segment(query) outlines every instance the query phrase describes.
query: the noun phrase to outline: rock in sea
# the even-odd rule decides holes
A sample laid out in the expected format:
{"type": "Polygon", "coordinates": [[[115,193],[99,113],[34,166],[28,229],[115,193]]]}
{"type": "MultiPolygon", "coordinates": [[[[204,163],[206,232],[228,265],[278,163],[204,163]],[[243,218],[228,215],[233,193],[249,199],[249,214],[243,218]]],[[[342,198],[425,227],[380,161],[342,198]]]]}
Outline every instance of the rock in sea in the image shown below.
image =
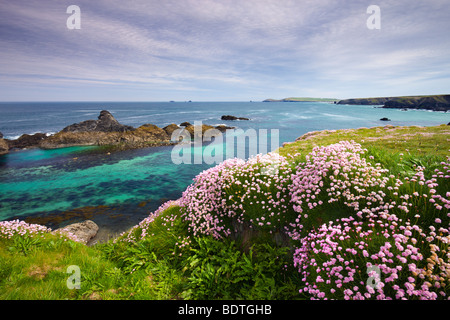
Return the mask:
{"type": "Polygon", "coordinates": [[[231,121],[236,120],[249,120],[248,118],[242,117],[238,117],[230,115],[223,115],[221,118],[221,120],[233,120],[231,121]]]}

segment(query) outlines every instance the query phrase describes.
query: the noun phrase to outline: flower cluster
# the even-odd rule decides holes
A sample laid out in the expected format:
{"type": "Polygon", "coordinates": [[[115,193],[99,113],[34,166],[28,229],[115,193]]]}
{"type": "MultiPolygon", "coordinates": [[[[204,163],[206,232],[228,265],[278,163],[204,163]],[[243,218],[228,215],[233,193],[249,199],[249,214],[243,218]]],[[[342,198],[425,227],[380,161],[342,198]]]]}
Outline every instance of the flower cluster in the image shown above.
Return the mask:
{"type": "Polygon", "coordinates": [[[288,220],[287,216],[292,212],[288,196],[288,186],[290,182],[291,169],[288,160],[276,153],[269,153],[255,156],[246,161],[236,158],[227,160],[218,165],[203,172],[196,177],[193,184],[187,188],[182,197],[180,203],[184,211],[184,218],[190,222],[189,226],[194,235],[201,234],[211,235],[217,238],[226,237],[240,230],[245,223],[251,227],[264,228],[271,230],[278,228],[288,220]]]}
{"type": "Polygon", "coordinates": [[[41,225],[35,224],[29,224],[24,221],[13,220],[11,221],[4,221],[0,222],[0,237],[3,238],[10,239],[16,235],[21,236],[26,236],[24,235],[33,236],[39,236],[45,233],[51,232],[51,229],[41,225]]]}
{"type": "Polygon", "coordinates": [[[30,224],[23,221],[15,220],[10,221],[4,221],[0,222],[0,238],[12,239],[15,236],[26,236],[35,237],[42,236],[47,233],[54,232],[52,233],[63,238],[66,240],[69,239],[76,242],[82,242],[76,235],[66,230],[62,229],[55,231],[42,225],[36,224],[30,224]]]}
{"type": "Polygon", "coordinates": [[[425,231],[419,226],[408,223],[401,225],[399,220],[394,214],[387,217],[378,219],[373,218],[366,221],[357,221],[351,217],[322,225],[318,230],[314,230],[301,240],[301,246],[296,249],[294,256],[294,264],[298,269],[305,284],[304,290],[316,298],[351,299],[359,300],[370,299],[435,299],[449,296],[448,286],[450,281],[450,268],[448,246],[450,238],[448,229],[441,228],[441,235],[434,234],[434,226],[425,231]]]}
{"type": "MultiPolygon", "coordinates": [[[[397,179],[391,174],[387,179],[379,169],[361,164],[357,166],[358,170],[363,169],[376,177],[364,177],[369,184],[363,185],[358,188],[349,188],[355,184],[350,178],[347,184],[338,189],[343,196],[337,198],[332,188],[340,183],[334,177],[323,184],[328,197],[355,209],[355,214],[323,224],[319,228],[310,230],[306,236],[301,236],[300,231],[291,232],[292,239],[299,243],[294,255],[294,264],[298,269],[305,284],[303,291],[309,293],[313,298],[324,299],[434,299],[449,298],[450,272],[450,254],[449,249],[450,235],[450,192],[448,192],[449,164],[445,162],[441,163],[443,170],[436,169],[433,178],[426,180],[423,167],[417,165],[416,172],[411,178],[397,179]],[[445,196],[437,194],[439,189],[445,191],[445,196]],[[358,197],[357,204],[347,201],[358,197]]],[[[313,162],[319,169],[323,167],[328,158],[315,158],[313,162]]],[[[294,197],[303,194],[302,184],[293,178],[294,184],[301,186],[292,189],[295,191],[300,190],[294,197]]],[[[360,163],[358,157],[352,157],[353,161],[360,163]]],[[[309,215],[313,214],[315,210],[308,210],[309,215]]],[[[326,179],[325,173],[319,181],[326,179]]],[[[339,163],[348,163],[345,159],[339,163]]],[[[341,160],[346,158],[341,153],[341,160]]],[[[302,212],[297,206],[296,211],[302,212]]],[[[325,148],[318,148],[323,152],[325,148]]]]}
{"type": "MultiPolygon", "coordinates": [[[[306,156],[306,163],[300,163],[297,167],[296,173],[292,175],[292,183],[289,187],[291,194],[291,199],[295,211],[302,213],[307,209],[310,210],[323,203],[322,198],[326,199],[328,204],[338,201],[342,198],[348,206],[358,210],[362,204],[370,204],[375,203],[381,200],[380,194],[373,192],[368,193],[367,190],[372,190],[377,186],[384,187],[389,178],[383,175],[388,171],[378,166],[374,167],[361,156],[364,152],[360,145],[353,142],[344,141],[339,143],[324,147],[315,147],[310,154],[306,156]]],[[[303,217],[308,217],[306,212],[303,217]]]]}

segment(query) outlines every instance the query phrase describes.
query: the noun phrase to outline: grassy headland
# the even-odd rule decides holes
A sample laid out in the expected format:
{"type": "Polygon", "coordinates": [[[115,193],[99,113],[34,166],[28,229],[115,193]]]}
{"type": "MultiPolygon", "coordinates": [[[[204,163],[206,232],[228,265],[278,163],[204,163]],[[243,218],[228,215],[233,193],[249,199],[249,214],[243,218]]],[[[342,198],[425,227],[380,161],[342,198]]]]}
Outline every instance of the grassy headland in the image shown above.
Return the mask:
{"type": "Polygon", "coordinates": [[[288,97],[290,98],[278,99],[280,100],[274,99],[267,99],[262,102],[332,102],[339,101],[338,99],[330,98],[321,98],[301,97],[288,97]]]}
{"type": "Polygon", "coordinates": [[[312,298],[345,299],[448,299],[450,292],[449,224],[450,192],[450,126],[442,125],[434,127],[384,127],[315,132],[307,134],[280,149],[280,154],[253,158],[248,161],[230,160],[199,174],[180,201],[169,202],[115,241],[88,247],[32,225],[0,223],[0,299],[308,299],[312,298]],[[81,273],[80,289],[69,289],[67,268],[72,265],[79,266],[81,273]]]}
{"type": "Polygon", "coordinates": [[[450,95],[425,95],[421,96],[407,96],[389,97],[367,98],[350,99],[340,100],[337,104],[364,105],[381,105],[385,108],[415,109],[424,109],[436,111],[446,111],[450,110],[450,95]]]}

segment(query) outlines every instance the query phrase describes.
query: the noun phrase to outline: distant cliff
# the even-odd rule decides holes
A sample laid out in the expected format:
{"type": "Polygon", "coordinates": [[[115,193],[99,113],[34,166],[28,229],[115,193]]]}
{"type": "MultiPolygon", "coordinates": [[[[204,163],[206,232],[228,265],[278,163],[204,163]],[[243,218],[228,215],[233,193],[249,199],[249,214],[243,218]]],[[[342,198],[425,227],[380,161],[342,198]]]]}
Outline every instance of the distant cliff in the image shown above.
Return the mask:
{"type": "Polygon", "coordinates": [[[338,99],[330,98],[320,98],[300,97],[290,97],[292,98],[287,98],[276,100],[278,99],[268,99],[262,101],[264,102],[334,102],[338,101],[338,99]]]}
{"type": "Polygon", "coordinates": [[[381,105],[385,108],[415,109],[423,109],[437,111],[446,111],[450,110],[450,95],[431,95],[429,96],[411,96],[389,97],[370,98],[354,99],[350,99],[340,100],[337,104],[358,105],[381,105]]]}

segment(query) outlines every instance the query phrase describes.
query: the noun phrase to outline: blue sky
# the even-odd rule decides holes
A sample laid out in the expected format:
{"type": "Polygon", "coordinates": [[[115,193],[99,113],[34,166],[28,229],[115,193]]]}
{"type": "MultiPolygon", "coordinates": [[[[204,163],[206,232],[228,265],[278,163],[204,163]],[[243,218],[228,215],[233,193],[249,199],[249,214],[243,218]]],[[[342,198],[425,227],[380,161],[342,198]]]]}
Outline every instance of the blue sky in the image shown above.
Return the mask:
{"type": "Polygon", "coordinates": [[[94,1],[74,0],[0,0],[0,101],[7,101],[230,101],[256,101],[268,98],[302,97],[318,97],[347,98],[450,93],[450,4],[448,0],[351,1],[323,0],[147,0],[138,1],[98,0],[94,1]],[[69,5],[78,5],[81,11],[81,30],[67,29],[66,22],[70,15],[65,12],[69,5]],[[381,28],[376,30],[367,29],[366,22],[370,15],[366,11],[370,4],[379,5],[381,12],[381,28]]]}

